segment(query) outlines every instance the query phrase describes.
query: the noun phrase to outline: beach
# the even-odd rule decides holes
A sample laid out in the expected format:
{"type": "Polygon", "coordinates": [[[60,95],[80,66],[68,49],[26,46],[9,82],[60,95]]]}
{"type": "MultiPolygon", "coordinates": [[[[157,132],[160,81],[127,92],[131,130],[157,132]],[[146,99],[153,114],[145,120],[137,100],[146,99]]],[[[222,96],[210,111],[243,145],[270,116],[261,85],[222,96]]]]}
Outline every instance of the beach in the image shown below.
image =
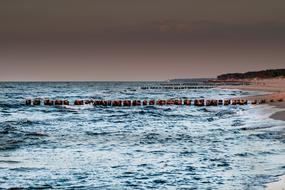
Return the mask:
{"type": "MultiPolygon", "coordinates": [[[[270,116],[272,119],[285,121],[285,79],[267,79],[265,80],[260,80],[252,81],[252,84],[247,86],[229,86],[223,87],[221,88],[228,89],[236,89],[248,91],[261,91],[265,93],[264,95],[253,96],[249,96],[245,98],[251,101],[255,100],[259,101],[262,100],[266,100],[266,103],[277,108],[284,109],[275,113],[270,116]]],[[[273,182],[266,185],[266,189],[271,190],[284,190],[285,188],[285,175],[278,177],[278,181],[273,182]]]]}
{"type": "MultiPolygon", "coordinates": [[[[264,100],[270,105],[281,109],[285,109],[285,80],[284,78],[281,78],[277,79],[273,79],[255,80],[249,81],[252,82],[251,85],[245,86],[224,86],[220,88],[227,89],[237,89],[247,91],[260,91],[264,92],[264,95],[252,96],[247,96],[246,99],[250,101],[257,100],[257,101],[264,100]]],[[[282,120],[285,121],[285,110],[282,110],[270,116],[270,118],[278,120],[282,120]]]]}

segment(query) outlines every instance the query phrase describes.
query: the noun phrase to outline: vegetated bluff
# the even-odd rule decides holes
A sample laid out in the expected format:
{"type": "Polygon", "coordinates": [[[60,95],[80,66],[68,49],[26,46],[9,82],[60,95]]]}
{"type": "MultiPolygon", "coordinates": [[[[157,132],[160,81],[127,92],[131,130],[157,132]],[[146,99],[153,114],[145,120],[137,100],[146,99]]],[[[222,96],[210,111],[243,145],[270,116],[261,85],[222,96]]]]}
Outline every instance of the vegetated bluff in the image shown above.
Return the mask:
{"type": "Polygon", "coordinates": [[[232,73],[224,74],[217,76],[217,79],[220,80],[230,80],[235,79],[233,80],[240,79],[248,79],[259,78],[263,79],[270,78],[281,77],[285,77],[285,69],[275,69],[271,70],[267,70],[257,71],[242,73],[232,73]]]}

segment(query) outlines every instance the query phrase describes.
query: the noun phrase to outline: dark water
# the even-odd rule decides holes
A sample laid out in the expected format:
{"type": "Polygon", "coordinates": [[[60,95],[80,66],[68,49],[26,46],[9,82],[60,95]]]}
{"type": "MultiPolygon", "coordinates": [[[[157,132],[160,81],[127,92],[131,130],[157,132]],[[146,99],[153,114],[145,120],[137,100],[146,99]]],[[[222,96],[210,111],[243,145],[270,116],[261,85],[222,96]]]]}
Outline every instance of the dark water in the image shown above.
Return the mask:
{"type": "Polygon", "coordinates": [[[41,97],[58,98],[73,100],[77,98],[112,99],[189,98],[224,98],[249,95],[249,92],[218,90],[157,90],[145,91],[137,88],[145,84],[137,83],[0,83],[0,188],[19,187],[23,188],[62,189],[212,189],[263,189],[266,183],[276,180],[278,176],[285,173],[285,143],[284,122],[272,120],[267,117],[276,110],[265,105],[255,107],[249,106],[209,107],[205,108],[178,106],[164,106],[100,108],[91,106],[41,107],[29,107],[20,105],[25,98],[41,97]]]}

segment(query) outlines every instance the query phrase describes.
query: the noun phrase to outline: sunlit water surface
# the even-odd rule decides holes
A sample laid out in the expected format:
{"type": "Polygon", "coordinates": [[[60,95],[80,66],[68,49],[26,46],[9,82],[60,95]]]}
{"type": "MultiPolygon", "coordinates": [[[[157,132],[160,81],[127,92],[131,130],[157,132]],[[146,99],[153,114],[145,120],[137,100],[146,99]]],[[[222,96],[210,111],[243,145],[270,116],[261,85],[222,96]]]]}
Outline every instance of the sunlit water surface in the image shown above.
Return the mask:
{"type": "Polygon", "coordinates": [[[277,109],[266,105],[258,106],[221,106],[215,107],[171,106],[124,107],[110,107],[104,108],[88,106],[44,107],[28,107],[21,104],[25,98],[44,97],[74,100],[78,98],[85,99],[133,99],[202,98],[225,98],[257,94],[253,92],[243,92],[236,90],[139,90],[145,83],[84,83],[0,83],[0,188],[20,187],[24,188],[105,189],[241,189],[263,189],[266,183],[276,180],[278,176],[285,173],[285,146],[284,122],[267,118],[277,109]]]}

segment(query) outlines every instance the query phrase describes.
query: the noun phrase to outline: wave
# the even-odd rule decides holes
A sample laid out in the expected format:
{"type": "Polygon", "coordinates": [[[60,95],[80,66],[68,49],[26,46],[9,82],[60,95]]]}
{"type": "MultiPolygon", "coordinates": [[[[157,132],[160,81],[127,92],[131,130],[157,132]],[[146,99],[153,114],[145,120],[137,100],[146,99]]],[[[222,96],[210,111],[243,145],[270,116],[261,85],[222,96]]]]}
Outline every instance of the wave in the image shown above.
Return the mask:
{"type": "Polygon", "coordinates": [[[13,104],[11,103],[0,103],[0,108],[7,109],[15,109],[23,107],[24,105],[18,102],[13,104]]]}
{"type": "Polygon", "coordinates": [[[285,132],[283,131],[267,131],[265,132],[256,134],[252,134],[249,136],[256,137],[257,137],[261,139],[267,140],[271,139],[272,140],[279,140],[283,142],[284,144],[285,142],[285,132]]]}
{"type": "Polygon", "coordinates": [[[219,111],[219,112],[214,115],[220,117],[226,116],[233,115],[237,112],[230,110],[221,110],[223,111],[219,111]]]}
{"type": "Polygon", "coordinates": [[[1,122],[0,129],[0,150],[9,150],[18,148],[22,146],[31,145],[38,145],[44,141],[43,137],[44,138],[48,137],[49,135],[43,132],[29,131],[28,130],[27,126],[34,124],[32,121],[28,120],[24,120],[22,121],[10,121],[2,123],[1,122]]]}
{"type": "Polygon", "coordinates": [[[112,134],[111,132],[96,132],[89,131],[85,132],[86,135],[95,136],[104,136],[112,134]]]}

